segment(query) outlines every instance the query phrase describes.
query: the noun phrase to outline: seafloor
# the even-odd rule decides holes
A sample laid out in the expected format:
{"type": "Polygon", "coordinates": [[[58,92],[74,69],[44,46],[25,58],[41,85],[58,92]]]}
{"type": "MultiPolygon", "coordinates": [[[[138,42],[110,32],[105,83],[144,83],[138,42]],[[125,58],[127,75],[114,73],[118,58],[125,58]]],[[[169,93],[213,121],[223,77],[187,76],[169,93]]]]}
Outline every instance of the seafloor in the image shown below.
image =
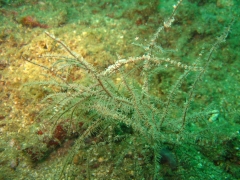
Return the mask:
{"type": "MultiPolygon", "coordinates": [[[[64,141],[63,145],[52,152],[45,158],[39,162],[35,162],[37,158],[31,157],[33,151],[26,151],[41,132],[38,127],[39,120],[37,116],[45,104],[41,104],[41,100],[54,89],[27,86],[23,87],[26,83],[46,80],[46,69],[28,62],[28,60],[50,68],[55,59],[46,57],[65,53],[43,32],[47,31],[63,41],[74,51],[82,55],[88,62],[93,64],[97,69],[102,70],[112,64],[120,57],[124,58],[142,55],[144,51],[141,47],[134,45],[148,43],[158,28],[172,13],[175,0],[85,0],[0,0],[0,180],[23,179],[54,179],[52,176],[58,169],[75,139],[64,141]]],[[[198,151],[201,156],[195,157],[187,152],[181,152],[171,146],[178,162],[178,167],[175,171],[163,164],[159,179],[240,179],[240,121],[239,110],[240,88],[240,0],[184,0],[176,12],[175,20],[171,28],[167,28],[161,33],[157,43],[161,44],[161,51],[185,64],[192,64],[198,60],[200,65],[204,64],[212,46],[227,26],[232,22],[232,26],[225,43],[221,44],[212,56],[212,61],[195,92],[196,96],[193,105],[200,110],[208,107],[216,112],[216,118],[207,120],[210,127],[212,123],[218,124],[222,135],[215,143],[201,142],[198,151]],[[179,157],[186,157],[186,162],[194,161],[195,167],[190,167],[190,163],[186,163],[179,157]],[[205,158],[212,166],[206,166],[201,160],[205,158]],[[201,171],[207,174],[201,176],[201,171]]],[[[102,150],[93,155],[93,165],[87,168],[80,156],[90,156],[81,150],[73,161],[77,168],[83,168],[70,179],[137,179],[127,160],[124,165],[116,170],[108,164],[116,162],[107,161],[102,150]]],[[[165,99],[170,87],[180,76],[181,70],[177,72],[168,64],[164,64],[161,72],[154,82],[152,93],[165,99]]],[[[84,79],[85,75],[81,70],[77,69],[69,78],[73,81],[84,79]]],[[[189,89],[193,80],[186,81],[185,90],[189,89]]],[[[177,99],[184,101],[186,96],[183,92],[183,96],[177,99]]],[[[115,151],[123,151],[117,147],[115,151]]],[[[140,168],[144,170],[144,165],[140,168]]]]}

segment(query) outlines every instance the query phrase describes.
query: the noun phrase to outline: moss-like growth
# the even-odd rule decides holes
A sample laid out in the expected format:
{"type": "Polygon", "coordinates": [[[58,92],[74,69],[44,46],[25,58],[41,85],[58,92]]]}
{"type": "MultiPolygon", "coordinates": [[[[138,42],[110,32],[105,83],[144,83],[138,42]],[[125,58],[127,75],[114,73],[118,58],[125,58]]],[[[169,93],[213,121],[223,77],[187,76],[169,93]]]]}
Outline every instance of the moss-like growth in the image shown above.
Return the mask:
{"type": "Polygon", "coordinates": [[[3,105],[0,118],[2,137],[0,142],[1,174],[8,179],[93,179],[205,179],[238,178],[237,170],[239,133],[238,110],[233,108],[238,106],[235,87],[237,76],[232,69],[233,60],[225,58],[230,54],[237,57],[237,53],[230,50],[229,42],[234,43],[231,37],[230,28],[234,29],[235,25],[231,14],[225,15],[209,13],[215,2],[187,2],[175,4],[170,1],[153,2],[137,1],[131,2],[95,0],[87,3],[80,1],[39,2],[31,1],[33,11],[40,8],[36,13],[27,11],[27,3],[20,6],[22,14],[12,16],[12,11],[3,8],[3,20],[11,23],[2,28],[0,50],[7,65],[0,66],[2,71],[1,101],[3,105]],[[30,16],[36,17],[37,22],[21,24],[21,18],[30,16]],[[228,62],[233,74],[225,80],[225,70],[224,65],[228,62]],[[41,22],[49,25],[48,32],[42,33],[41,22]],[[57,9],[52,13],[42,15],[50,9],[57,9]],[[9,29],[13,25],[18,28],[9,29]],[[225,93],[231,92],[232,96],[225,93]]]}

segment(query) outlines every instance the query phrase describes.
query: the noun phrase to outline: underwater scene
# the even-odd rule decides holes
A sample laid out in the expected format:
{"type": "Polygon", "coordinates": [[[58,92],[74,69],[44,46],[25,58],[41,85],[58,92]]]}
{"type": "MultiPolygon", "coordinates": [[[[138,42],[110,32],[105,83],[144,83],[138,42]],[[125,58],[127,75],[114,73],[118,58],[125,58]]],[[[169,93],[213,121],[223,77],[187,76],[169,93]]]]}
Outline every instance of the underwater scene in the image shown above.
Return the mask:
{"type": "Polygon", "coordinates": [[[234,0],[30,0],[0,0],[0,180],[240,180],[240,28],[240,0],[234,0]]]}

